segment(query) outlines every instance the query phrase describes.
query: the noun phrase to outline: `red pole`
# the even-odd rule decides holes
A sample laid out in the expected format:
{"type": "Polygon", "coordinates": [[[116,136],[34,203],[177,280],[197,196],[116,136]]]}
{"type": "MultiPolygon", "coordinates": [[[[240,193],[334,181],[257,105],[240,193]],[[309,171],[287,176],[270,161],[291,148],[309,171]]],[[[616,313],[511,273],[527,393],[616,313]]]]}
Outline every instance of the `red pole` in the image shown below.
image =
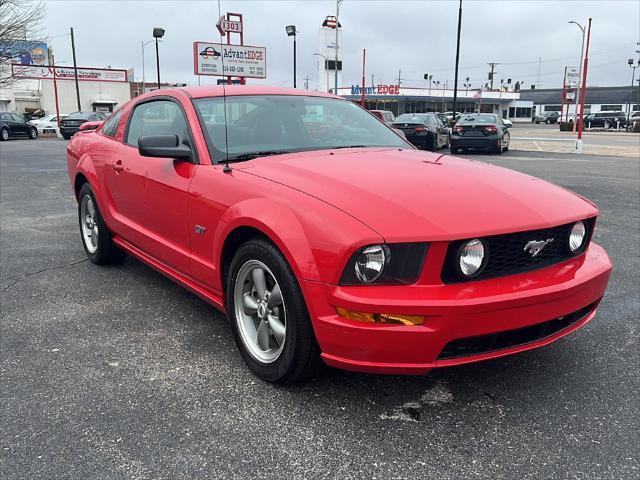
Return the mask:
{"type": "Polygon", "coordinates": [[[365,107],[365,65],[366,49],[363,49],[363,54],[362,75],[362,84],[361,101],[361,105],[364,109],[365,107]]]}
{"type": "Polygon", "coordinates": [[[52,69],[53,73],[53,78],[54,90],[55,102],[56,114],[58,129],[60,128],[60,121],[58,93],[57,85],[57,81],[54,54],[53,56],[52,54],[51,59],[53,65],[52,69]]]}
{"type": "Polygon", "coordinates": [[[586,48],[583,67],[583,75],[581,92],[580,111],[578,130],[578,140],[580,143],[582,139],[583,125],[583,120],[586,91],[587,68],[588,66],[588,56],[590,37],[591,24],[592,20],[590,17],[589,19],[586,48]]]}
{"type": "Polygon", "coordinates": [[[562,94],[561,103],[562,101],[561,109],[560,122],[562,122],[563,121],[565,100],[566,92],[566,78],[567,68],[565,65],[563,81],[562,94]]]}

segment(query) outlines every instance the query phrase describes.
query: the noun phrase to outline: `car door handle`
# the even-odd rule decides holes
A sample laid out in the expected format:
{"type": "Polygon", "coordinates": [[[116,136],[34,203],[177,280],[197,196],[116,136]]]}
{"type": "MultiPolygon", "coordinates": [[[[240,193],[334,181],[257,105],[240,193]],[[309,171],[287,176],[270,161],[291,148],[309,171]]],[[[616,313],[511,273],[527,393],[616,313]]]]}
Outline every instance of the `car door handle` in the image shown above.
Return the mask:
{"type": "Polygon", "coordinates": [[[117,160],[117,161],[111,163],[111,165],[113,169],[116,173],[119,173],[123,171],[124,169],[124,167],[121,160],[117,160]]]}

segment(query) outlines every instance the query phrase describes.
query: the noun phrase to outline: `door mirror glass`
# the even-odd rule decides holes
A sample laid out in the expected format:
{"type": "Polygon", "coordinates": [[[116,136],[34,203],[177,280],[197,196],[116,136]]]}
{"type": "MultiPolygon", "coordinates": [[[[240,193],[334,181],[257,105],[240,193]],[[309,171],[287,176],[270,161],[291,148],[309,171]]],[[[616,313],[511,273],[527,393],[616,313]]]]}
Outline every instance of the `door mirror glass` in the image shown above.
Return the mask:
{"type": "Polygon", "coordinates": [[[138,150],[140,155],[150,157],[171,158],[191,161],[193,157],[191,148],[180,141],[178,135],[172,134],[163,134],[159,135],[147,135],[139,137],[138,142],[138,150]]]}

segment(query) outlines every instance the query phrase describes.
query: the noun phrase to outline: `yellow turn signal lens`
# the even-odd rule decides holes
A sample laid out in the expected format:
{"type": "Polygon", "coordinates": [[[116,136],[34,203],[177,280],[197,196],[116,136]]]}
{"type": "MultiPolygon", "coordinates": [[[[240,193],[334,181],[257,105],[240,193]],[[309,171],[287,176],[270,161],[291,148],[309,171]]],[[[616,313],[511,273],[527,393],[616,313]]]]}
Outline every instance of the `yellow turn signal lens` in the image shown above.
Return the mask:
{"type": "Polygon", "coordinates": [[[409,315],[378,313],[354,312],[340,307],[336,307],[336,311],[340,316],[348,319],[370,323],[393,324],[407,325],[408,326],[422,325],[424,321],[424,317],[422,316],[409,315]]]}

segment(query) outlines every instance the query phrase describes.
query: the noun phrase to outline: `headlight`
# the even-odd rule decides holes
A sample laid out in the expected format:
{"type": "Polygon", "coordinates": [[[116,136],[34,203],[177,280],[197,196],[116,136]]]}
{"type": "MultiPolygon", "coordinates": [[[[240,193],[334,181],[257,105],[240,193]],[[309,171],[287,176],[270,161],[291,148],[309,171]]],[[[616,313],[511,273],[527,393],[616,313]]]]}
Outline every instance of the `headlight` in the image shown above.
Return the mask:
{"type": "Polygon", "coordinates": [[[359,249],[351,256],[344,270],[340,280],[340,285],[385,284],[408,284],[413,283],[418,279],[424,260],[427,247],[427,243],[399,243],[397,244],[383,244],[366,246],[359,249]]]}
{"type": "Polygon", "coordinates": [[[569,248],[572,253],[576,253],[581,250],[584,245],[587,230],[584,222],[580,221],[574,224],[570,232],[569,239],[569,248]]]}
{"type": "Polygon", "coordinates": [[[376,280],[381,274],[385,264],[386,259],[385,248],[381,245],[374,245],[361,250],[360,254],[357,256],[354,268],[356,277],[363,283],[370,283],[376,280]]]}
{"type": "Polygon", "coordinates": [[[478,239],[473,239],[464,244],[460,250],[459,257],[459,267],[462,274],[468,277],[473,276],[478,273],[484,264],[485,254],[485,250],[483,242],[478,239]]]}

